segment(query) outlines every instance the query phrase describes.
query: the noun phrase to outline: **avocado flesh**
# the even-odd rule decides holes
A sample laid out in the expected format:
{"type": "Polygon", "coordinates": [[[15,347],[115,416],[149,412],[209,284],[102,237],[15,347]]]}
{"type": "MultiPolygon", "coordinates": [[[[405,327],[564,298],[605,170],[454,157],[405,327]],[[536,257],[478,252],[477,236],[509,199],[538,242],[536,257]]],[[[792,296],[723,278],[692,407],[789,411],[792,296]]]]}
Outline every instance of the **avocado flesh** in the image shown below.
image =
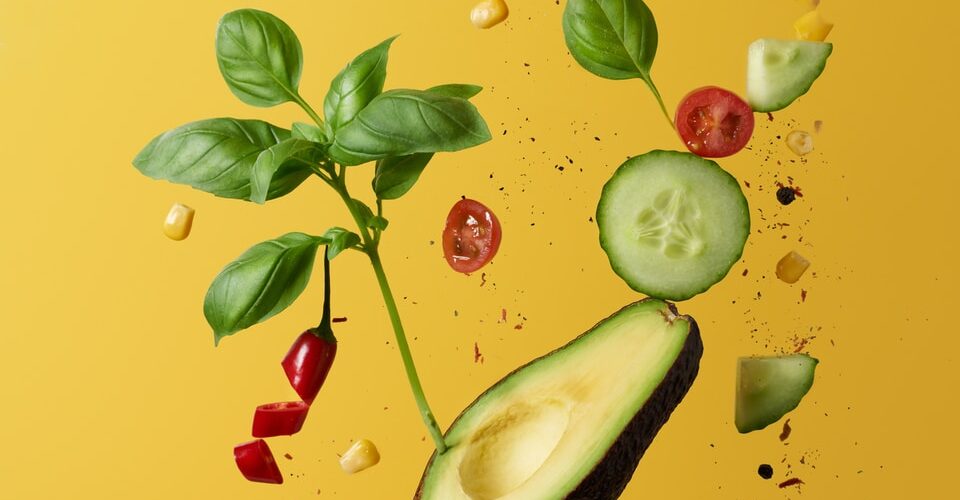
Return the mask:
{"type": "Polygon", "coordinates": [[[813,385],[815,370],[819,360],[806,354],[795,354],[786,356],[746,357],[738,359],[735,416],[735,425],[741,434],[763,429],[779,420],[785,415],[796,408],[813,385]]]}
{"type": "Polygon", "coordinates": [[[512,372],[477,398],[455,421],[445,435],[448,452],[430,459],[416,495],[416,499],[522,500],[578,498],[597,500],[617,498],[631,477],[645,449],[688,390],[697,372],[702,346],[697,325],[691,317],[678,315],[672,305],[659,300],[647,299],[625,307],[563,347],[512,372]]]}

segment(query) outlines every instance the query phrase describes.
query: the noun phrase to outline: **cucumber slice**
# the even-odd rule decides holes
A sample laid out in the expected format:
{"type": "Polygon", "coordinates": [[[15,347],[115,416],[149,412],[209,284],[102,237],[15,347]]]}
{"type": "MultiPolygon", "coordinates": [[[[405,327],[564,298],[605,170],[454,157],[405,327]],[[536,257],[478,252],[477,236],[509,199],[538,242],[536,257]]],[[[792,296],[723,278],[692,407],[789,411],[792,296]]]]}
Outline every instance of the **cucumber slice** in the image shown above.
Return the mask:
{"type": "Polygon", "coordinates": [[[633,289],[653,297],[670,300],[684,300],[705,291],[723,278],[742,254],[750,226],[748,205],[736,179],[714,162],[686,152],[656,150],[627,160],[621,165],[604,187],[597,211],[600,241],[614,271],[633,289]]]}
{"type": "Polygon", "coordinates": [[[777,357],[756,357],[742,358],[738,359],[735,423],[739,432],[744,433],[762,429],[782,418],[787,413],[796,408],[813,383],[815,370],[818,360],[805,354],[797,354],[777,357]]]}
{"type": "Polygon", "coordinates": [[[824,70],[827,59],[832,52],[832,44],[824,42],[788,40],[759,39],[749,45],[746,99],[756,112],[769,112],[781,110],[806,93],[824,70]]]}

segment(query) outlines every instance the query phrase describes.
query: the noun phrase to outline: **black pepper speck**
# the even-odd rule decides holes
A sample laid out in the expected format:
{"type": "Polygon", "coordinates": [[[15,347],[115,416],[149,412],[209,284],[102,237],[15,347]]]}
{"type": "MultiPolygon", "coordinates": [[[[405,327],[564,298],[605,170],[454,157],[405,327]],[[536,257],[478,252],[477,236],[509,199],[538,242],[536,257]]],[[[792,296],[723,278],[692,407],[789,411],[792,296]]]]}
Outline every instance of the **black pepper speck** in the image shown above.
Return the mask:
{"type": "Polygon", "coordinates": [[[796,196],[796,192],[793,188],[788,186],[785,186],[778,189],[776,193],[777,200],[783,205],[789,205],[795,200],[796,196]]]}
{"type": "Polygon", "coordinates": [[[764,479],[767,480],[771,479],[773,475],[773,469],[771,465],[767,464],[763,464],[759,466],[758,471],[759,476],[764,479]]]}

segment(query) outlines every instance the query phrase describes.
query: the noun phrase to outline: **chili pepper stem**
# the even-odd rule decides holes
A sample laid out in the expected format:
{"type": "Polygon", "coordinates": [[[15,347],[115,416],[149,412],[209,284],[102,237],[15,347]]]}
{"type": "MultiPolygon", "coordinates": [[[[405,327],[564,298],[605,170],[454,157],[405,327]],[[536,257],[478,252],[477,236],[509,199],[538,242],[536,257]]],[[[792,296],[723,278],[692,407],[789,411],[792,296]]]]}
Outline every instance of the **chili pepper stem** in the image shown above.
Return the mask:
{"type": "Polygon", "coordinates": [[[374,247],[367,252],[377,278],[394,331],[397,344],[412,391],[422,418],[435,444],[438,454],[443,454],[447,448],[440,428],[429,406],[422,388],[403,328],[394,297],[392,293],[379,256],[378,250],[374,247]]]}

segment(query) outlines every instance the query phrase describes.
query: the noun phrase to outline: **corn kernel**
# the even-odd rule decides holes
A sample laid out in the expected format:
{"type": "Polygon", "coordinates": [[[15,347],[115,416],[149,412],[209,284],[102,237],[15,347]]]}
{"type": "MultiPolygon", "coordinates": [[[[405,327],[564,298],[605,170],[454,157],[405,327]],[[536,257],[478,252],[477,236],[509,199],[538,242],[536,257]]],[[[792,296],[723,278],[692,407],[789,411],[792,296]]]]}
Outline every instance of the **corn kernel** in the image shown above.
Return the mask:
{"type": "Polygon", "coordinates": [[[812,10],[798,19],[794,24],[794,26],[798,39],[810,41],[824,41],[834,26],[820,15],[819,10],[812,10]]]}
{"type": "Polygon", "coordinates": [[[814,149],[813,139],[812,135],[805,131],[796,130],[789,133],[786,138],[786,142],[791,151],[800,156],[803,156],[813,151],[814,149]]]}
{"type": "Polygon", "coordinates": [[[191,230],[195,212],[193,208],[175,202],[170,209],[164,222],[163,229],[166,236],[173,240],[178,241],[182,240],[188,237],[191,230]]]}
{"type": "Polygon", "coordinates": [[[779,279],[790,284],[796,283],[804,273],[810,267],[810,261],[794,251],[792,251],[781,258],[776,267],[776,274],[779,279]]]}
{"type": "Polygon", "coordinates": [[[472,10],[470,16],[472,24],[478,28],[487,29],[492,27],[502,22],[508,17],[509,11],[508,7],[504,0],[484,0],[476,5],[472,10]]]}
{"type": "Polygon", "coordinates": [[[370,441],[366,439],[361,439],[353,444],[343,455],[340,459],[340,463],[341,467],[346,473],[351,474],[367,469],[377,464],[380,460],[380,455],[375,445],[370,441]]]}

